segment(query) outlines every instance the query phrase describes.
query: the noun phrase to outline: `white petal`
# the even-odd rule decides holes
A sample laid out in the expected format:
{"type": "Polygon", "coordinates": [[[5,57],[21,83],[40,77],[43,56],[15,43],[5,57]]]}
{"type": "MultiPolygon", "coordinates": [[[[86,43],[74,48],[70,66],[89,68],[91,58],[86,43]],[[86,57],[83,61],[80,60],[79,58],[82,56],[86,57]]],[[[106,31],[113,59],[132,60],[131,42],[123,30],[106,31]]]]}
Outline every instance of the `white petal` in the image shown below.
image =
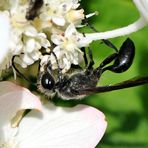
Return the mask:
{"type": "Polygon", "coordinates": [[[54,34],[52,36],[51,34],[51,39],[54,44],[59,45],[63,42],[64,38],[63,36],[54,34]]]}
{"type": "Polygon", "coordinates": [[[24,64],[29,65],[33,64],[34,62],[34,61],[29,54],[25,54],[20,56],[24,64]]]}
{"type": "Polygon", "coordinates": [[[72,8],[75,9],[79,7],[80,6],[79,1],[80,0],[72,0],[73,6],[72,8]]]}
{"type": "Polygon", "coordinates": [[[53,50],[53,51],[56,55],[58,59],[61,59],[63,54],[63,53],[59,46],[56,46],[53,50]]]}
{"type": "Polygon", "coordinates": [[[65,33],[65,37],[68,37],[66,38],[71,37],[72,34],[77,32],[75,27],[74,24],[70,24],[66,30],[65,33]]]}
{"type": "Polygon", "coordinates": [[[30,40],[29,38],[26,42],[26,45],[25,50],[29,53],[33,52],[33,51],[35,48],[36,41],[32,38],[30,40]]]}
{"type": "Polygon", "coordinates": [[[42,46],[45,48],[47,48],[51,46],[49,40],[48,42],[48,38],[47,40],[45,35],[45,37],[43,36],[38,36],[37,41],[38,39],[38,41],[41,45],[42,46]]]}
{"type": "Polygon", "coordinates": [[[43,66],[41,65],[46,65],[48,63],[49,59],[49,55],[45,55],[41,57],[41,60],[40,65],[43,66]]]}
{"type": "Polygon", "coordinates": [[[63,58],[64,65],[64,69],[63,72],[65,70],[66,71],[70,69],[71,64],[69,60],[68,61],[68,56],[65,58],[63,58]]]}
{"type": "Polygon", "coordinates": [[[23,58],[17,57],[16,57],[14,61],[16,63],[20,65],[21,65],[22,68],[27,68],[28,65],[25,63],[24,62],[22,59],[23,58]]]}
{"type": "Polygon", "coordinates": [[[37,36],[37,31],[34,27],[28,26],[30,27],[26,28],[24,33],[26,36],[35,37],[37,36]]]}
{"type": "Polygon", "coordinates": [[[40,101],[38,97],[34,95],[28,90],[27,89],[17,85],[11,82],[5,81],[1,81],[3,82],[0,82],[0,116],[0,125],[5,122],[7,122],[12,119],[12,118],[16,113],[18,110],[27,109],[36,109],[41,110],[41,105],[40,101]]]}
{"type": "Polygon", "coordinates": [[[52,19],[52,20],[56,25],[63,26],[65,25],[65,19],[62,17],[55,17],[55,15],[52,19]]]}
{"type": "Polygon", "coordinates": [[[59,7],[60,10],[65,13],[69,11],[72,7],[72,5],[71,1],[66,1],[62,3],[59,7]]]}
{"type": "Polygon", "coordinates": [[[86,15],[86,18],[89,18],[95,15],[99,15],[98,14],[97,10],[96,12],[92,13],[86,15]]]}
{"type": "Polygon", "coordinates": [[[6,57],[9,51],[8,45],[10,44],[8,44],[10,33],[10,21],[8,17],[5,13],[0,12],[0,64],[2,64],[6,57]]]}
{"type": "Polygon", "coordinates": [[[44,105],[42,114],[40,114],[34,111],[32,111],[24,118],[20,124],[19,129],[18,137],[17,138],[21,148],[76,148],[94,148],[100,140],[102,137],[105,131],[107,124],[104,118],[105,118],[103,113],[96,109],[92,107],[89,107],[85,105],[79,105],[73,108],[68,108],[56,107],[51,104],[49,104],[45,106],[44,105]]]}
{"type": "Polygon", "coordinates": [[[30,54],[30,55],[32,59],[36,61],[42,56],[40,52],[39,51],[35,51],[30,54]]]}

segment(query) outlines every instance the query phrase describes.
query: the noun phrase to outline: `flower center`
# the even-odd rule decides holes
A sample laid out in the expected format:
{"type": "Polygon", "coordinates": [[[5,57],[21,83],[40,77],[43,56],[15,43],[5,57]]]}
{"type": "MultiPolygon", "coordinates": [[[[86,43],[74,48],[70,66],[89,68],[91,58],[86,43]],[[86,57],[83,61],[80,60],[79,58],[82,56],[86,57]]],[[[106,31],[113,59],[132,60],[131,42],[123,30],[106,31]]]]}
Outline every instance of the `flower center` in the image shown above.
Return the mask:
{"type": "Polygon", "coordinates": [[[68,51],[73,51],[73,50],[75,47],[75,40],[73,39],[68,39],[66,37],[62,44],[62,46],[61,44],[62,48],[67,50],[68,51]]]}

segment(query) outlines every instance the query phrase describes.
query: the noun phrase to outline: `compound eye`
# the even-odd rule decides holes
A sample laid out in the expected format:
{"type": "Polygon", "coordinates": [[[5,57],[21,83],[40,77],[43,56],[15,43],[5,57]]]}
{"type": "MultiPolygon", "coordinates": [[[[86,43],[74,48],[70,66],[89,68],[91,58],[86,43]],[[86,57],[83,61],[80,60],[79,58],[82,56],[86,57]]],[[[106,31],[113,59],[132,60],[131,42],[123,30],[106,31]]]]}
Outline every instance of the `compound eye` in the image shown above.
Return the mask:
{"type": "Polygon", "coordinates": [[[50,90],[54,87],[55,83],[53,78],[49,73],[45,73],[45,75],[44,73],[41,79],[41,83],[43,87],[44,88],[50,90]]]}

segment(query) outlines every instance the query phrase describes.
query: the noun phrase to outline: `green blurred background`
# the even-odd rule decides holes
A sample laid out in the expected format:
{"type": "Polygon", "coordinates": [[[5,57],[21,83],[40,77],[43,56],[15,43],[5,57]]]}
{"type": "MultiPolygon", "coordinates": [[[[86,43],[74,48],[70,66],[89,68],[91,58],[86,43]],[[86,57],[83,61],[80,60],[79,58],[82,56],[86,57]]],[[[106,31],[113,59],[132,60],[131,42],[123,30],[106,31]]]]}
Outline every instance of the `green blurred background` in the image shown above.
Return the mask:
{"type": "MultiPolygon", "coordinates": [[[[148,148],[148,86],[145,85],[140,87],[117,91],[100,94],[91,95],[83,100],[79,101],[63,101],[57,98],[53,99],[56,105],[65,106],[80,104],[87,104],[95,107],[102,111],[106,115],[106,119],[108,123],[108,127],[104,137],[98,145],[97,148],[148,148]]],[[[91,13],[97,10],[100,14],[88,20],[96,28],[101,31],[105,31],[125,26],[137,20],[139,16],[139,14],[131,0],[82,0],[81,2],[86,14],[91,13]]],[[[110,72],[106,72],[101,78],[99,85],[104,85],[116,83],[130,78],[132,77],[142,75],[140,76],[148,75],[148,69],[147,65],[148,57],[148,43],[147,39],[148,31],[148,27],[141,30],[128,36],[135,42],[136,50],[136,55],[132,67],[128,71],[121,74],[117,74],[110,72]]],[[[94,57],[96,64],[97,67],[102,60],[114,51],[99,42],[95,42],[91,44],[91,47],[94,57]]],[[[120,37],[110,40],[119,48],[124,40],[128,37],[126,36],[120,37]]],[[[25,75],[31,75],[31,78],[34,79],[37,69],[35,64],[35,68],[31,68],[25,71],[24,71],[25,75]]],[[[35,89],[31,86],[24,80],[20,79],[20,83],[28,87],[33,91],[35,89]]],[[[13,79],[12,77],[10,78],[10,74],[6,72],[4,79],[13,79]]],[[[88,28],[84,32],[91,32],[88,28]]]]}
{"type": "MultiPolygon", "coordinates": [[[[96,148],[148,148],[148,86],[145,85],[137,88],[133,88],[101,94],[96,94],[85,99],[82,103],[88,104],[96,107],[102,111],[106,115],[106,119],[108,123],[108,127],[105,135],[101,141],[96,148]]],[[[90,19],[90,23],[94,25],[97,29],[101,31],[105,31],[125,26],[135,21],[139,18],[139,13],[134,5],[131,0],[89,0],[91,1],[82,0],[82,5],[84,8],[86,13],[90,13],[97,10],[100,14],[90,19]]],[[[111,84],[139,75],[148,75],[148,37],[148,27],[130,35],[109,40],[119,47],[120,47],[123,41],[129,36],[135,43],[136,49],[136,55],[132,67],[126,72],[122,74],[116,74],[111,72],[107,72],[101,77],[100,85],[111,84]]],[[[99,45],[97,42],[92,44],[92,48],[94,57],[97,65],[108,55],[114,51],[103,45],[99,45]]]]}

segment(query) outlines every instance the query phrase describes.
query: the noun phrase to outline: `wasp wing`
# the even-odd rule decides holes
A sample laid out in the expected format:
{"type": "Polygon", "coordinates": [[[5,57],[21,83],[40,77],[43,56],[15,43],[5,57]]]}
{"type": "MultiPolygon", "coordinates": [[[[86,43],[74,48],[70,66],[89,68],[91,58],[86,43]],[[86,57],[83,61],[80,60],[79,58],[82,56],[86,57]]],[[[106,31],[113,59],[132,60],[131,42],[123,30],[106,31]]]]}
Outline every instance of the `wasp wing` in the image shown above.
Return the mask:
{"type": "Polygon", "coordinates": [[[82,96],[83,94],[88,95],[94,93],[100,93],[112,91],[122,89],[133,87],[134,87],[146,84],[148,83],[148,77],[137,77],[135,78],[135,77],[128,80],[118,83],[113,85],[101,86],[90,88],[85,89],[81,89],[78,91],[82,96]]]}

